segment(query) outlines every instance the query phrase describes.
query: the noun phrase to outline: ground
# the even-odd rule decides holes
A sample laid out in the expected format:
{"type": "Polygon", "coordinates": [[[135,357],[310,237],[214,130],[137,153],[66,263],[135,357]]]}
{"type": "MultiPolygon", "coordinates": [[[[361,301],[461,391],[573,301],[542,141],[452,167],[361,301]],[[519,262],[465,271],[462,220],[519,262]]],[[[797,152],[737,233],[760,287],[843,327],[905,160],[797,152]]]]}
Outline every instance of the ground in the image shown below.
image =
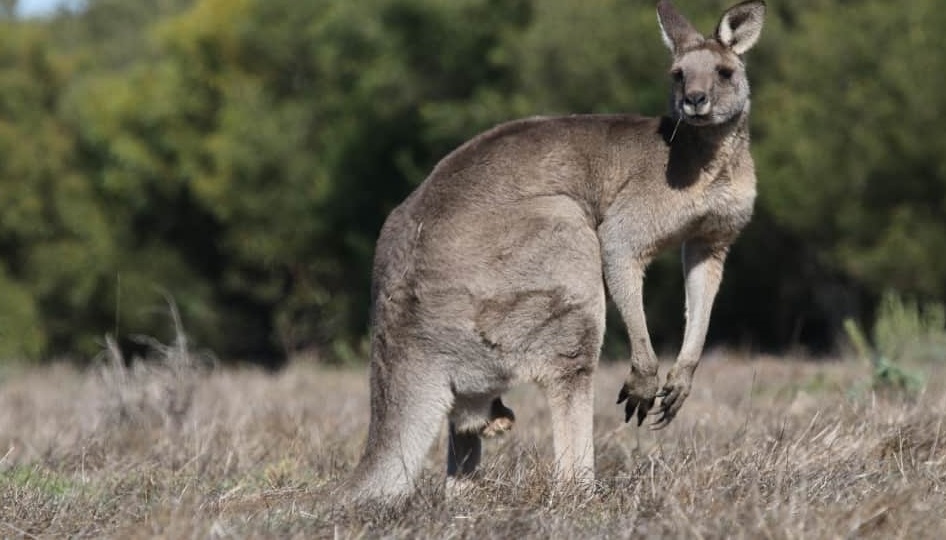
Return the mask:
{"type": "Polygon", "coordinates": [[[595,433],[598,484],[593,494],[557,489],[549,483],[551,443],[547,406],[535,387],[522,387],[504,399],[517,415],[516,427],[505,436],[485,442],[483,478],[462,500],[447,501],[443,492],[444,436],[432,452],[417,495],[396,513],[374,508],[359,512],[340,504],[332,489],[357,463],[369,416],[367,368],[331,369],[302,358],[276,374],[254,370],[198,367],[188,359],[128,370],[112,363],[82,372],[66,366],[0,371],[0,537],[237,538],[495,538],[682,537],[705,538],[946,538],[946,439],[942,431],[946,402],[945,366],[926,366],[927,388],[914,400],[871,390],[869,368],[855,360],[820,362],[709,353],[695,378],[693,392],[671,427],[656,433],[623,423],[623,408],[613,403],[627,368],[623,362],[603,364],[597,374],[595,433]]]}

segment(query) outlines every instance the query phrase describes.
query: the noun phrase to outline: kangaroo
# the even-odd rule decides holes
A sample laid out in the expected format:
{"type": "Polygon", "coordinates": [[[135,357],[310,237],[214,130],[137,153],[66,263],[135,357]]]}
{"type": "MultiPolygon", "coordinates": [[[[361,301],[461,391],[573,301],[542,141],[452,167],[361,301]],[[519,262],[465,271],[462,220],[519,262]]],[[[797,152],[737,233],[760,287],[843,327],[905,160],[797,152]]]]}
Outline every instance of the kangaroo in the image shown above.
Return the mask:
{"type": "Polygon", "coordinates": [[[387,218],[377,243],[373,272],[370,376],[371,412],[366,448],[351,481],[355,499],[392,502],[409,493],[445,417],[449,420],[447,483],[469,480],[481,458],[481,438],[511,429],[515,417],[500,398],[515,383],[532,381],[543,389],[550,407],[556,479],[590,486],[594,479],[592,379],[605,331],[606,285],[626,324],[631,346],[630,371],[619,392],[618,404],[624,403],[625,421],[656,415],[651,428],[662,429],[676,416],[689,393],[702,350],[728,247],[751,218],[756,191],[754,165],[749,150],[749,86],[742,57],[759,39],[765,11],[764,1],[748,0],[725,11],[714,33],[704,38],[667,0],[659,1],[656,8],[663,40],[672,53],[670,114],[660,118],[625,115],[582,115],[530,118],[502,124],[471,139],[441,160],[426,180],[387,218]],[[644,271],[659,251],[681,243],[686,293],[686,325],[681,350],[662,387],[658,380],[658,362],[649,338],[642,301],[644,271]]]}

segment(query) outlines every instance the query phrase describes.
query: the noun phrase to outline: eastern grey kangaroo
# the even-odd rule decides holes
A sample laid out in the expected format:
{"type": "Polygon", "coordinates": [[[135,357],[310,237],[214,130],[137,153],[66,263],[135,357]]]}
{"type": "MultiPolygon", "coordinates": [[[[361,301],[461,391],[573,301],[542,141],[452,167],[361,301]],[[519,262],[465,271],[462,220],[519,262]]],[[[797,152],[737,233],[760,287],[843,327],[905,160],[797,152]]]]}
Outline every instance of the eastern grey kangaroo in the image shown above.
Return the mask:
{"type": "Polygon", "coordinates": [[[766,6],[761,0],[743,2],[724,12],[713,35],[704,37],[666,0],[659,1],[656,8],[663,40],[672,53],[670,113],[661,119],[628,115],[583,115],[531,118],[502,124],[471,139],[440,161],[426,180],[386,220],[377,243],[372,285],[371,415],[365,452],[351,481],[355,499],[391,502],[409,493],[445,417],[449,420],[448,479],[468,479],[480,461],[481,437],[510,429],[515,418],[499,397],[517,382],[534,381],[546,392],[551,414],[557,479],[588,484],[594,480],[592,376],[597,364],[605,326],[605,284],[625,321],[631,345],[630,371],[618,395],[629,421],[635,415],[639,426],[650,412],[656,416],[653,428],[663,428],[676,416],[688,394],[702,351],[728,248],[751,217],[757,183],[749,147],[749,86],[742,56],[758,41],[766,6]],[[686,326],[681,350],[662,387],[658,380],[658,363],[649,338],[642,302],[644,270],[659,251],[681,243],[686,287],[686,326]]]}

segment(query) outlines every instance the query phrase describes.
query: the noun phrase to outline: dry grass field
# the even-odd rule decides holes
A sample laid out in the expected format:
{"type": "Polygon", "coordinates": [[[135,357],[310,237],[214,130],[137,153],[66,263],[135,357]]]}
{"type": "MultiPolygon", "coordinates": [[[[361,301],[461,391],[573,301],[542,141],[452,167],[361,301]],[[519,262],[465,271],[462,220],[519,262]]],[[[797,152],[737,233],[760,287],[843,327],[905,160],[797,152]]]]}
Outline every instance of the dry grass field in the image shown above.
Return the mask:
{"type": "Polygon", "coordinates": [[[431,455],[418,495],[397,511],[348,509],[331,489],[355,466],[368,422],[366,369],[332,370],[301,359],[275,375],[251,369],[200,369],[191,357],[168,348],[163,362],[129,370],[108,362],[84,373],[62,365],[0,374],[0,538],[86,537],[95,538],[770,538],[946,538],[946,387],[941,366],[928,367],[926,390],[915,400],[878,395],[868,389],[869,368],[854,361],[819,363],[710,353],[697,373],[693,394],[671,427],[655,434],[623,423],[622,410],[613,402],[626,370],[624,363],[603,364],[597,375],[596,436],[598,486],[593,494],[556,490],[549,482],[551,443],[546,405],[537,389],[523,386],[505,399],[519,417],[511,434],[485,444],[483,475],[465,499],[447,501],[441,483],[445,455],[443,436],[431,455]]]}

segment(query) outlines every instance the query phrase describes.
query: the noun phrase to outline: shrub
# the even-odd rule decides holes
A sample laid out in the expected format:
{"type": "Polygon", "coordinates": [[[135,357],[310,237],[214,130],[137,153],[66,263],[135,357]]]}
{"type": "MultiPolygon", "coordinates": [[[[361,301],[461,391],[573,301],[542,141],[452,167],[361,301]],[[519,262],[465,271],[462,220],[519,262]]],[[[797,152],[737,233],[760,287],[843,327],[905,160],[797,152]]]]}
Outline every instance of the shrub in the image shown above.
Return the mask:
{"type": "Polygon", "coordinates": [[[923,386],[924,380],[922,375],[905,367],[904,363],[922,364],[946,359],[946,308],[940,303],[921,304],[914,300],[905,298],[889,290],[882,298],[873,327],[871,345],[858,324],[851,319],[846,320],[844,326],[848,337],[860,357],[869,362],[872,368],[872,386],[875,390],[892,391],[914,396],[923,386]]]}

